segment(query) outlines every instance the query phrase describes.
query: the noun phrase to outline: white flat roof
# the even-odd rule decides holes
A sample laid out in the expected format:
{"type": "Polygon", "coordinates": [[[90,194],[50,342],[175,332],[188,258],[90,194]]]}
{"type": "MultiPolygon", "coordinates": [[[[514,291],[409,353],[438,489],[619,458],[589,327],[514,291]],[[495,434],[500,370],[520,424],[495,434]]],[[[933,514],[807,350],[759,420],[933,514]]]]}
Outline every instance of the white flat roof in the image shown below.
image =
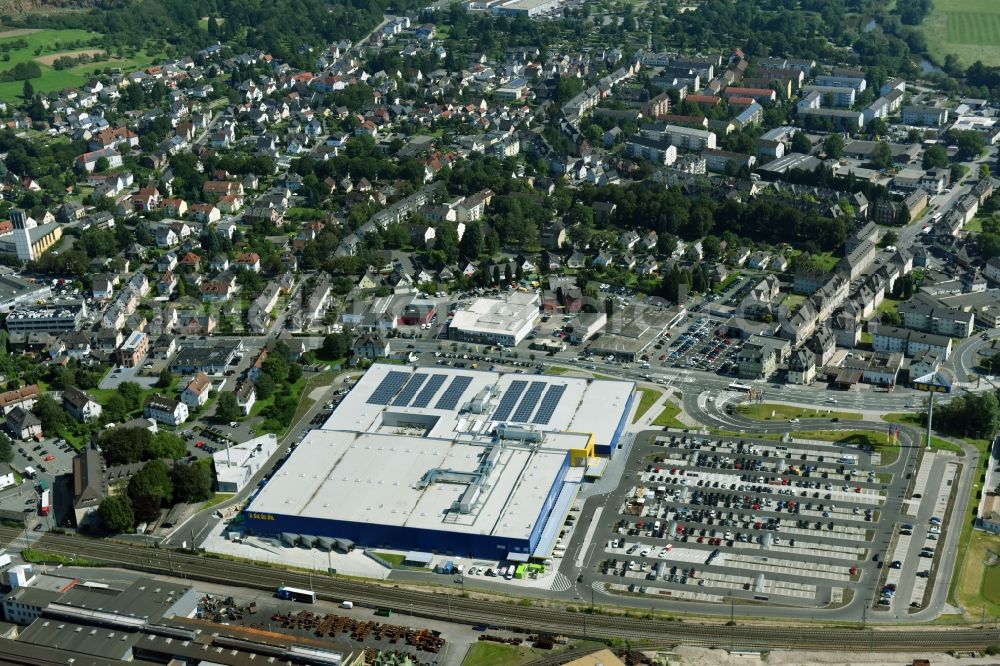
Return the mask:
{"type": "Polygon", "coordinates": [[[418,367],[375,363],[345,397],[324,425],[324,429],[372,432],[399,432],[399,421],[409,418],[426,422],[426,432],[415,433],[429,437],[451,438],[458,434],[466,436],[484,436],[492,430],[497,422],[520,423],[544,431],[594,434],[596,444],[605,445],[611,443],[635,384],[629,381],[588,379],[555,375],[522,374],[463,369],[441,366],[418,367]],[[371,400],[380,388],[400,387],[387,398],[389,404],[373,404],[371,400]],[[551,388],[554,405],[547,423],[542,423],[542,409],[551,388]],[[482,413],[466,410],[475,397],[489,395],[482,413]],[[456,398],[454,406],[440,402],[450,394],[456,398]],[[497,409],[512,402],[505,416],[497,409]],[[556,392],[562,393],[555,402],[556,392]]]}
{"type": "Polygon", "coordinates": [[[527,539],[568,453],[557,448],[505,445],[472,512],[464,514],[449,510],[469,486],[463,483],[434,482],[421,489],[417,483],[430,469],[444,469],[472,473],[479,467],[481,454],[490,446],[486,443],[411,437],[405,435],[312,430],[249,506],[248,511],[322,519],[527,539]]]}
{"type": "Polygon", "coordinates": [[[507,300],[484,298],[477,298],[464,308],[456,310],[449,327],[467,332],[497,334],[515,334],[522,329],[538,315],[538,298],[527,298],[514,294],[507,300]]]}

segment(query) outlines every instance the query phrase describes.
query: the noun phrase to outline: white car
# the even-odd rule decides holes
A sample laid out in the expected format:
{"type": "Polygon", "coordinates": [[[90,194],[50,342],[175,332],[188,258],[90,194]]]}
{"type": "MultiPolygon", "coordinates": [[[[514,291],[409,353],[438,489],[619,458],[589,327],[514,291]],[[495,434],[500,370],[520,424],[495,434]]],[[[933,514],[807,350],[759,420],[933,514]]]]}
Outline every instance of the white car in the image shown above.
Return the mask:
{"type": "Polygon", "coordinates": [[[644,547],[640,552],[640,556],[642,557],[646,557],[650,554],[651,550],[649,547],[644,547]]]}

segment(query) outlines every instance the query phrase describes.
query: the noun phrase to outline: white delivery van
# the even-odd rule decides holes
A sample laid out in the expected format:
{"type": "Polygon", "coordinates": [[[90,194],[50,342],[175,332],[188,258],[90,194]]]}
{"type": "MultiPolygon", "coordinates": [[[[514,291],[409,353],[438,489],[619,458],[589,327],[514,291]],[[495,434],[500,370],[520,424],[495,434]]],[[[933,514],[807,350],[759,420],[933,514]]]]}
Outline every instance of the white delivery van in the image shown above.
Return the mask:
{"type": "Polygon", "coordinates": [[[346,609],[352,609],[354,605],[352,601],[348,601],[346,600],[341,602],[340,607],[346,609]]]}

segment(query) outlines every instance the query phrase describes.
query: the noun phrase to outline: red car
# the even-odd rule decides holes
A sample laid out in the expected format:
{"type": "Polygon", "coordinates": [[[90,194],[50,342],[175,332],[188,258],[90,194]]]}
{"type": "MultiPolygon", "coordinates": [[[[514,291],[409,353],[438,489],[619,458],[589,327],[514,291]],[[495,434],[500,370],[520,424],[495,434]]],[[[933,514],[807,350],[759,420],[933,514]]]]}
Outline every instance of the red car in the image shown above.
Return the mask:
{"type": "Polygon", "coordinates": [[[43,459],[48,462],[55,460],[55,456],[50,454],[43,459]]]}
{"type": "Polygon", "coordinates": [[[197,441],[195,445],[197,449],[198,448],[203,448],[205,445],[206,444],[202,441],[197,441]]]}

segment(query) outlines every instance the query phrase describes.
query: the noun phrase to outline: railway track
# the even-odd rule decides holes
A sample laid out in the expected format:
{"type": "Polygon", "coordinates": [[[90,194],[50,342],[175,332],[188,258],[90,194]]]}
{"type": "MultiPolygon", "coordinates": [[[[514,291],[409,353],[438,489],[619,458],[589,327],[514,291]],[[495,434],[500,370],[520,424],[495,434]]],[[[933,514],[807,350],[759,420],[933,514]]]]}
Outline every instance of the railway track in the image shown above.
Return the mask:
{"type": "MultiPolygon", "coordinates": [[[[875,629],[861,630],[832,627],[783,627],[709,624],[634,617],[622,617],[524,605],[510,602],[476,600],[437,592],[413,590],[284,570],[252,563],[238,562],[152,548],[146,548],[71,535],[45,534],[35,546],[39,550],[70,557],[80,557],[147,573],[270,591],[282,585],[313,588],[320,599],[337,602],[346,599],[365,606],[391,609],[398,613],[537,632],[599,639],[624,638],[639,647],[646,643],[660,645],[686,644],[747,650],[788,649],[887,651],[921,648],[937,651],[981,649],[1000,642],[1000,631],[968,628],[875,629]]],[[[0,541],[9,542],[21,533],[17,530],[0,527],[0,541]]]]}

